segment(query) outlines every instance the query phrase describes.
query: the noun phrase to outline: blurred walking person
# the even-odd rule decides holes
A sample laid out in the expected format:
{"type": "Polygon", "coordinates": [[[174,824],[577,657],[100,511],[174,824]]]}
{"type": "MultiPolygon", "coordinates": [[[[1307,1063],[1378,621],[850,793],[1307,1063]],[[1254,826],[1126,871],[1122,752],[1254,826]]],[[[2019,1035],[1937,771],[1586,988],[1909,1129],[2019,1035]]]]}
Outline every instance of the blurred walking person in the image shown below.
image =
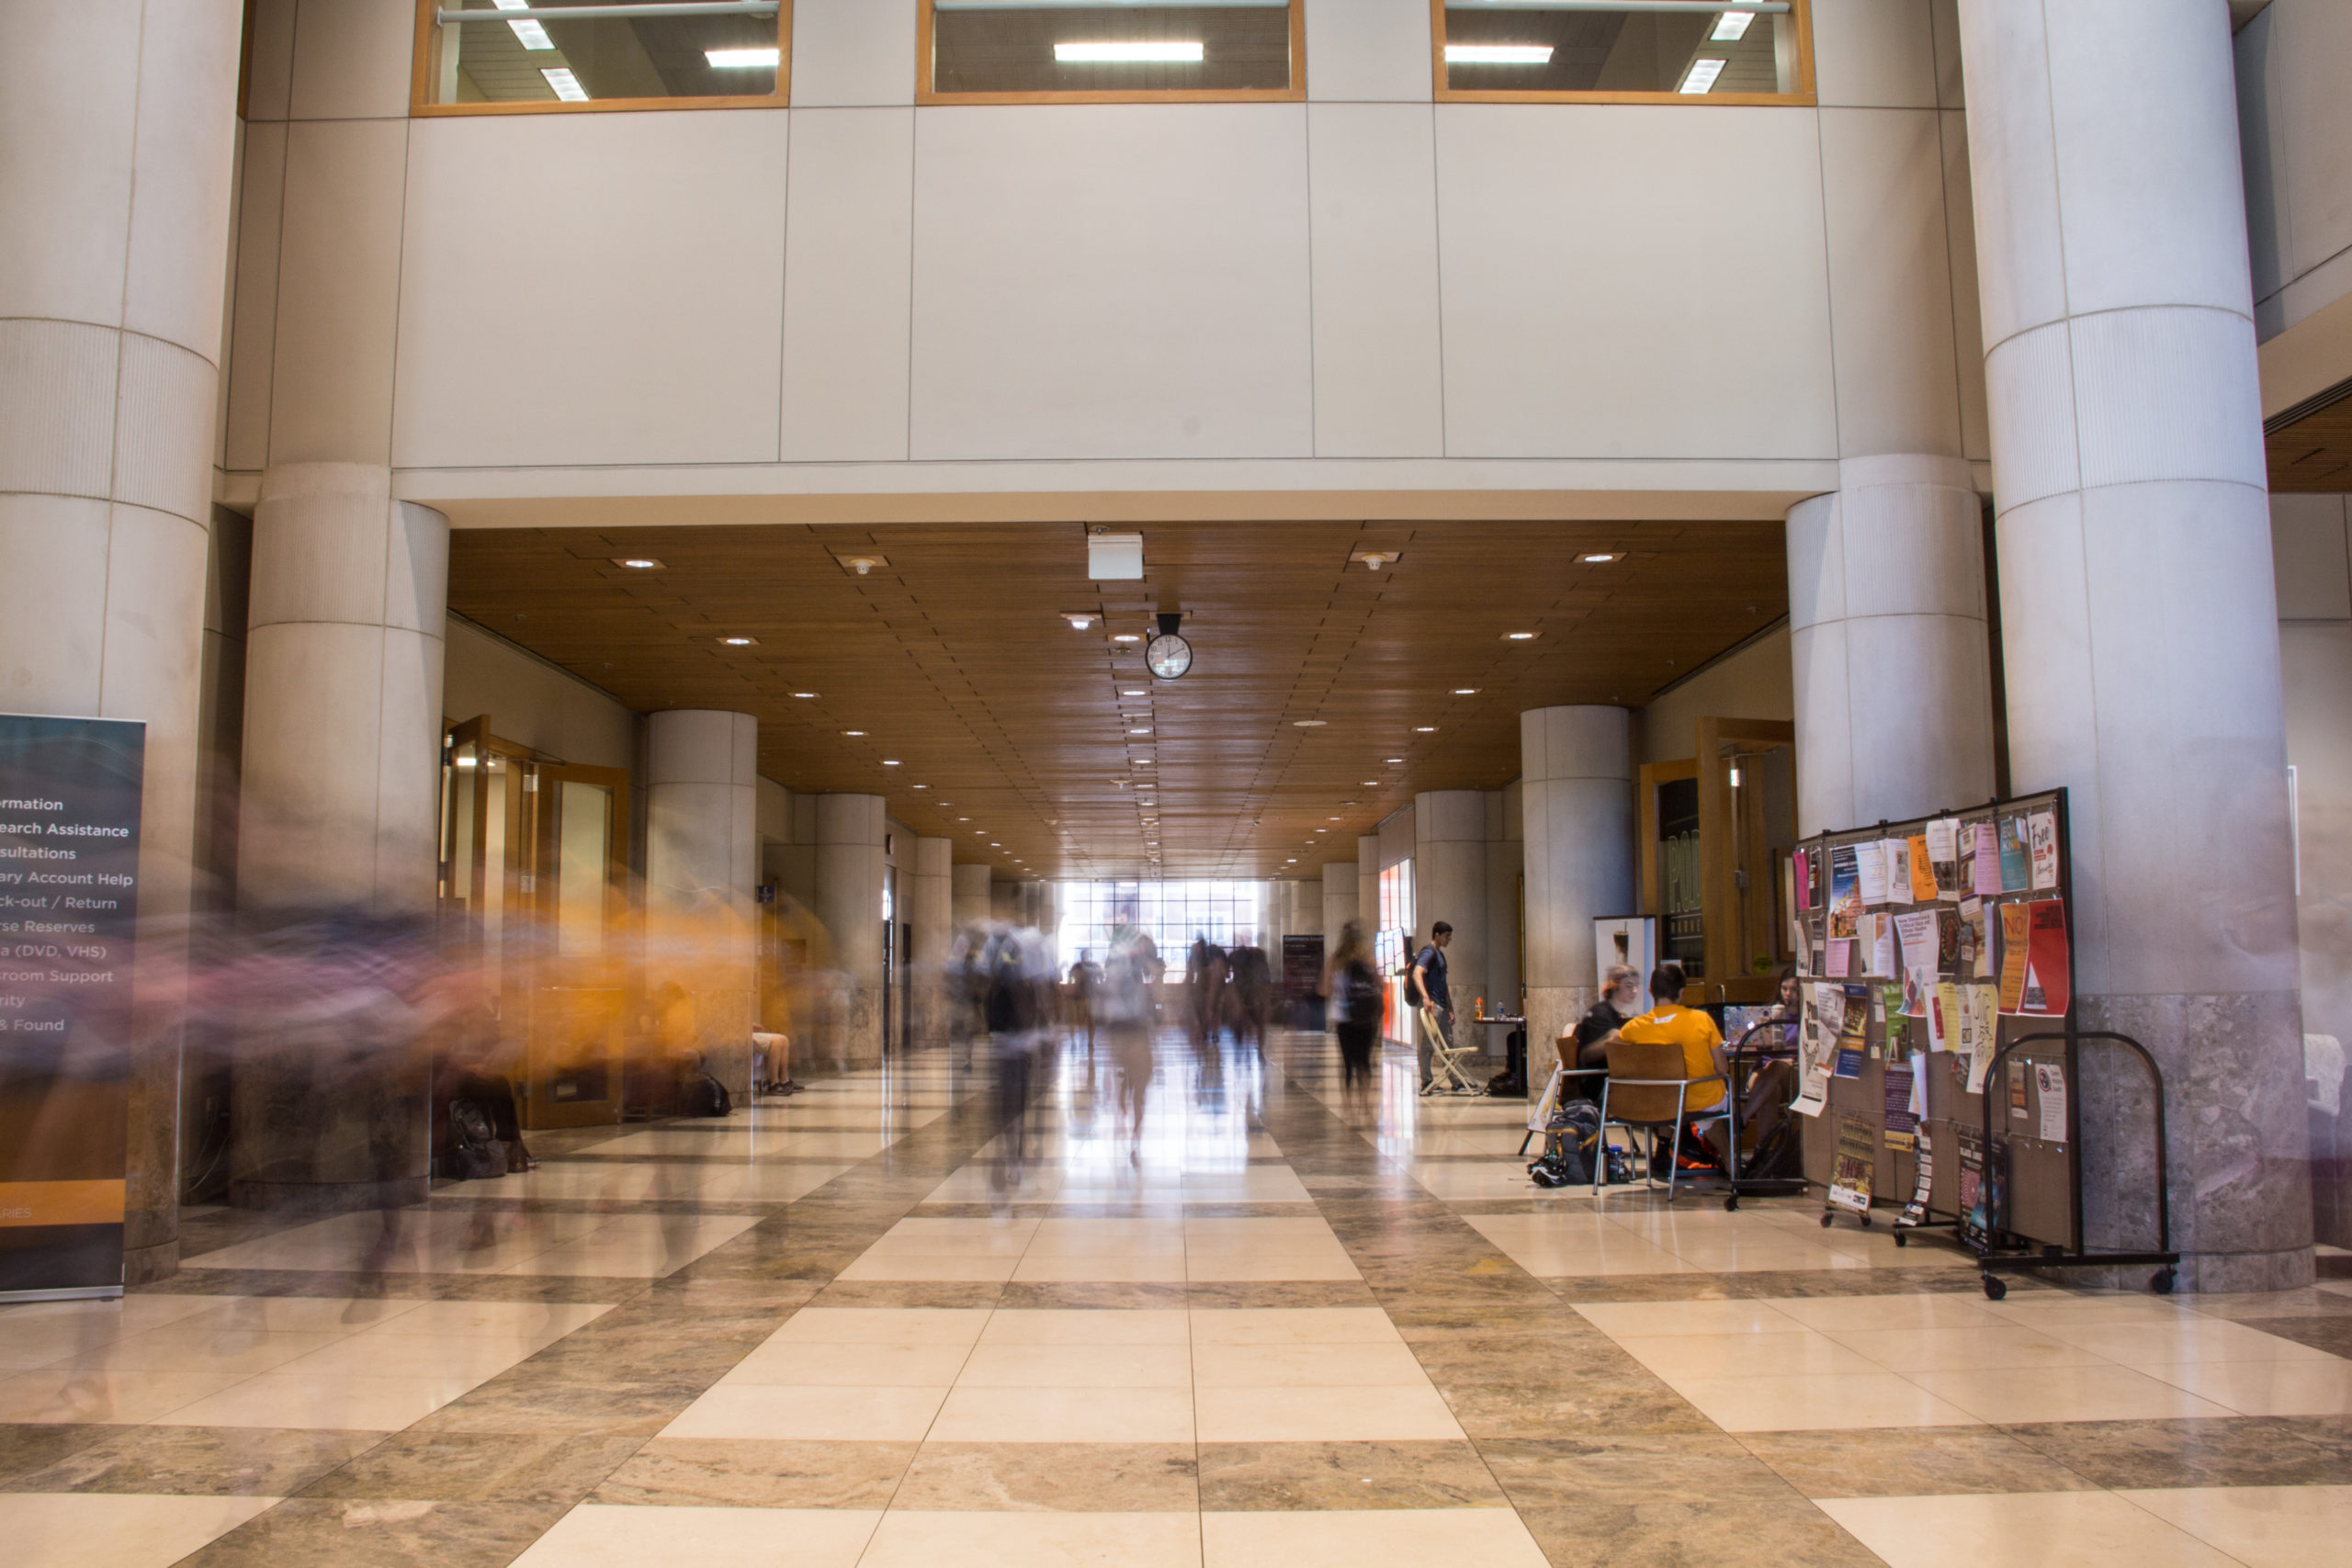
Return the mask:
{"type": "Polygon", "coordinates": [[[1317,988],[1329,1002],[1342,1061],[1342,1103],[1353,1105],[1368,1098],[1372,1089],[1372,1055],[1382,1021],[1384,989],[1360,922],[1347,920],[1317,988]]]}

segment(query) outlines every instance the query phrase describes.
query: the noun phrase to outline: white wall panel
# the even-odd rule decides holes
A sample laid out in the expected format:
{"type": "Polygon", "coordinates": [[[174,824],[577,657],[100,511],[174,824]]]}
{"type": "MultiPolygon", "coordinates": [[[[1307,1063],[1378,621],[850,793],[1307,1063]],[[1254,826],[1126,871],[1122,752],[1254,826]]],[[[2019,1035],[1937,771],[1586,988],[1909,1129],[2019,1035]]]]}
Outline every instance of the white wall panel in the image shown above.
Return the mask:
{"type": "Polygon", "coordinates": [[[411,0],[300,0],[292,33],[289,118],[296,119],[357,118],[406,118],[410,103],[417,9],[411,0]]]}
{"type": "Polygon", "coordinates": [[[1938,103],[1937,60],[1929,0],[1815,0],[1812,15],[1817,100],[1823,107],[1934,107],[1938,103]]]}
{"type": "Polygon", "coordinates": [[[1773,107],[1437,106],[1448,453],[1453,457],[1787,457],[1826,456],[1836,442],[1816,116],[1773,107]]]}
{"type": "Polygon", "coordinates": [[[795,0],[792,10],[790,103],[796,107],[912,105],[917,64],[917,0],[795,0]]]}
{"type": "Polygon", "coordinates": [[[1317,456],[1441,456],[1443,441],[1433,131],[1430,110],[1420,106],[1318,105],[1309,109],[1309,176],[1312,200],[1316,446],[1317,456]]]}
{"type": "MultiPolygon", "coordinates": [[[[394,359],[401,287],[403,177],[409,126],[399,119],[346,119],[299,122],[288,127],[277,303],[270,377],[268,462],[386,461],[392,423],[394,359]]],[[[507,275],[502,255],[477,276],[484,283],[507,275]]]]}
{"type": "Polygon", "coordinates": [[[1306,0],[1306,87],[1310,99],[1320,101],[1430,101],[1433,88],[1431,16],[1427,0],[1306,0]]]}
{"type": "Polygon", "coordinates": [[[914,112],[910,107],[796,112],[793,118],[786,247],[781,451],[784,460],[893,460],[907,457],[909,330],[914,112]]]}
{"type": "Polygon", "coordinates": [[[1959,380],[1945,206],[1944,161],[1937,110],[1824,109],[1820,114],[1840,447],[1844,457],[1898,453],[1962,456],[1959,380]]]}
{"type": "Polygon", "coordinates": [[[920,109],[917,121],[912,454],[916,458],[1304,457],[1312,446],[1305,109],[1298,105],[1057,106],[920,109]]]}
{"type": "Polygon", "coordinates": [[[437,118],[414,122],[402,274],[395,463],[404,467],[581,463],[769,461],[776,453],[787,117],[782,110],[437,118]]]}

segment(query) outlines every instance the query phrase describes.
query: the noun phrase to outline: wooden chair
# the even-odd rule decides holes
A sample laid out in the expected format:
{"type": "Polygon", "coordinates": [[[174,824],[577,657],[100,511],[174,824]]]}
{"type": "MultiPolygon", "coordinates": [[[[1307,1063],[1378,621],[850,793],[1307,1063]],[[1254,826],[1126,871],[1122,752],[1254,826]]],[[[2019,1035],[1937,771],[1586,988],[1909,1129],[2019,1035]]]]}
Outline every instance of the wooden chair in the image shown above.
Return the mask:
{"type": "MultiPolygon", "coordinates": [[[[1648,1186],[1655,1190],[1657,1156],[1663,1129],[1667,1149],[1675,1150],[1692,1090],[1711,1083],[1729,1089],[1722,1074],[1689,1077],[1681,1047],[1669,1043],[1635,1043],[1618,1039],[1608,1044],[1609,1074],[1603,1085],[1601,1102],[1601,1156],[1595,1161],[1593,1190],[1598,1197],[1606,1168],[1607,1130],[1613,1125],[1648,1134],[1648,1186]]],[[[1666,1187],[1669,1205],[1673,1201],[1679,1174],[1669,1152],[1669,1171],[1666,1187]]]]}

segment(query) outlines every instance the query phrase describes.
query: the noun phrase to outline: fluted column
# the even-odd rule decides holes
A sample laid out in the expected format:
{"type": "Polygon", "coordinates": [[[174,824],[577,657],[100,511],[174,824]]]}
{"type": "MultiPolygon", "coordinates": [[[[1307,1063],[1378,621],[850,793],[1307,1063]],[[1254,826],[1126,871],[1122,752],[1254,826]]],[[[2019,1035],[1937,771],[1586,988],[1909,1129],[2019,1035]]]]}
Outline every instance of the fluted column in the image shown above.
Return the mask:
{"type": "MultiPolygon", "coordinates": [[[[1960,10],[1992,431],[2010,764],[2016,789],[2070,788],[2075,980],[2082,1025],[2136,1036],[2165,1066],[2171,1120],[2171,1212],[2189,1287],[2233,1292],[2300,1285],[2312,1279],[2311,1214],[2280,671],[2228,9],[2221,0],[1963,0],[1960,10]]],[[[2102,1051],[2086,1067],[2083,1160],[2091,1242],[2148,1238],[2154,1183],[2137,1074],[2102,1051]]]]}
{"type": "Polygon", "coordinates": [[[912,874],[908,883],[909,919],[913,926],[911,958],[914,964],[915,1031],[917,1044],[933,1044],[944,1042],[945,1026],[943,981],[951,954],[955,924],[952,866],[953,840],[942,837],[915,839],[912,874]]]}
{"type": "Polygon", "coordinates": [[[1593,919],[1630,913],[1634,909],[1633,769],[1628,710],[1604,705],[1552,707],[1521,714],[1521,777],[1526,916],[1526,991],[1530,1051],[1538,1063],[1546,1060],[1548,1043],[1575,1023],[1597,998],[1593,919]]]}
{"type": "Polygon", "coordinates": [[[694,1034],[709,1070],[736,1096],[749,1098],[752,1018],[756,1005],[757,934],[752,916],[760,854],[757,823],[757,720],[750,715],[711,710],[666,710],[650,716],[648,734],[646,905],[648,951],[656,968],[648,982],[676,980],[691,996],[694,1034]]]}
{"type": "Polygon", "coordinates": [[[817,796],[817,912],[833,939],[841,987],[836,1048],[841,1062],[865,1066],[880,1060],[885,1049],[882,1032],[883,941],[883,886],[885,874],[886,802],[880,795],[831,794],[817,796]]]}
{"type": "Polygon", "coordinates": [[[985,924],[991,919],[990,868],[985,863],[956,863],[951,871],[953,922],[958,930],[985,924]]]}
{"type": "MultiPolygon", "coordinates": [[[[1425,943],[1435,922],[1444,920],[1454,928],[1446,952],[1448,987],[1457,1018],[1468,1018],[1487,987],[1487,797],[1484,791],[1422,792],[1415,796],[1415,871],[1418,935],[1425,943]]],[[[1480,1044],[1476,1029],[1457,1027],[1461,1043],[1480,1044]]]]}
{"type": "Polygon", "coordinates": [[[1348,921],[1362,919],[1357,864],[1353,861],[1327,863],[1322,868],[1322,921],[1328,951],[1335,951],[1342,929],[1348,921]]]}

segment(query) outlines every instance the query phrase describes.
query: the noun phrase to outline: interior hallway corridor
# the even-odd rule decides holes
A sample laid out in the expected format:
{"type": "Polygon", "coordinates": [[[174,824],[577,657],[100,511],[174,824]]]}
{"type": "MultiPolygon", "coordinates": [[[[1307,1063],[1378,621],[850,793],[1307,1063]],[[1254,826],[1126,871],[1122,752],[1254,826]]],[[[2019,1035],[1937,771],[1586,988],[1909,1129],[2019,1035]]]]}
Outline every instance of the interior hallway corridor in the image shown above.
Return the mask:
{"type": "Polygon", "coordinates": [[[1409,1055],[1392,1055],[1365,1103],[1342,1101],[1334,1049],[1314,1033],[1210,1058],[1163,1032],[1138,1136],[1123,1135],[1110,1054],[1065,1045],[1020,1139],[1002,1135],[985,1043],[976,1066],[934,1051],[712,1120],[535,1135],[536,1172],[441,1188],[417,1210],[316,1219],[214,1209],[187,1215],[185,1271],[119,1302],[27,1304],[0,1310],[0,1535],[11,1561],[48,1568],[334,1564],[876,1568],[1115,1563],[1125,1568],[1375,1568],[1652,1563],[2270,1565],[2335,1561],[2352,1506],[2352,1279],[2265,1296],[2161,1299],[2018,1283],[1995,1304],[1949,1243],[1820,1225],[1815,1205],[1532,1189],[1518,1159],[1521,1102],[1416,1100],[1409,1055]]]}

